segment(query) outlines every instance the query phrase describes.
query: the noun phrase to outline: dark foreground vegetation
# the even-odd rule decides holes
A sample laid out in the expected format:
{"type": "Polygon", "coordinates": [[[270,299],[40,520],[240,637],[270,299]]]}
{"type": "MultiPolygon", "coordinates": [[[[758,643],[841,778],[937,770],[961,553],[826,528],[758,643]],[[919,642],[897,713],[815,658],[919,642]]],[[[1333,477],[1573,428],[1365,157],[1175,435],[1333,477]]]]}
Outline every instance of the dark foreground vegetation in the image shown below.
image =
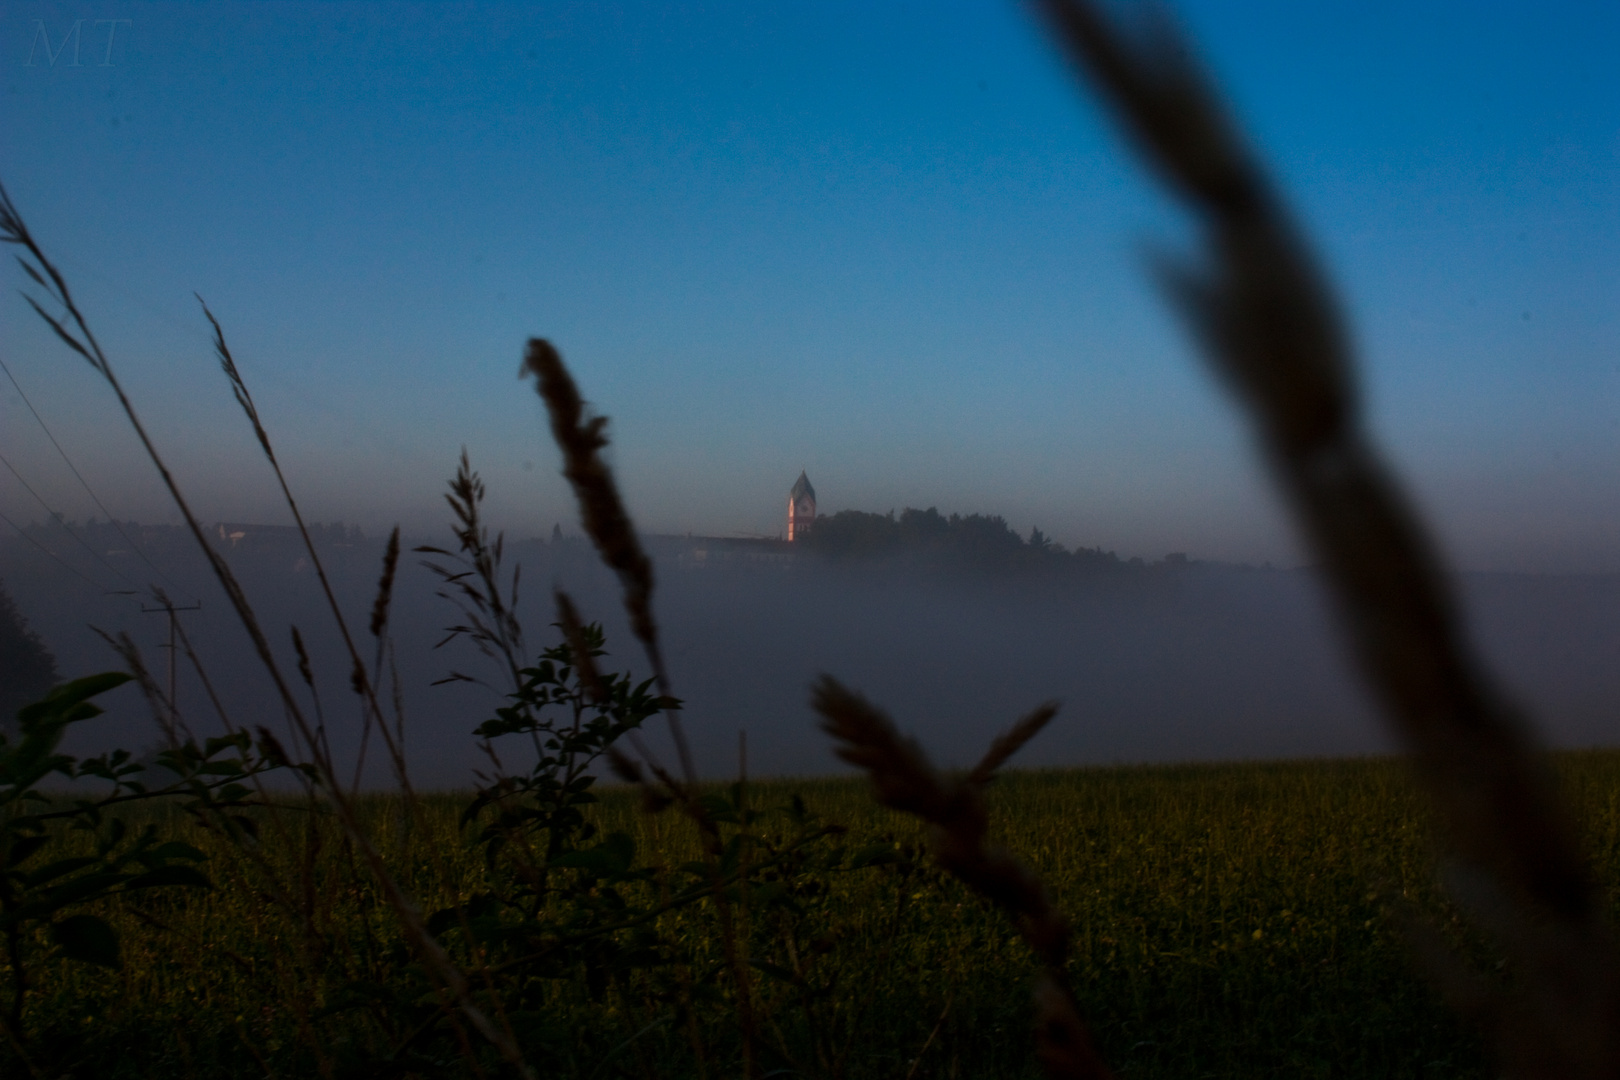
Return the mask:
{"type": "MultiPolygon", "coordinates": [[[[1025,855],[1075,924],[1070,974],[1103,1051],[1123,1076],[1465,1077],[1488,1074],[1480,1044],[1413,974],[1392,915],[1408,902],[1455,930],[1453,914],[1434,893],[1420,802],[1398,761],[1354,761],[1014,773],[995,784],[990,795],[994,836],[1025,855]]],[[[260,845],[246,851],[179,812],[131,813],[204,852],[214,885],[97,906],[123,937],[123,970],[60,962],[42,971],[25,1031],[48,1075],[205,1077],[475,1075],[447,1023],[423,1036],[416,1028],[441,1013],[393,918],[329,813],[258,809],[260,845]],[[291,908],[267,894],[290,892],[291,908]]],[[[764,1075],[1012,1077],[1037,1074],[1027,1037],[1032,957],[1004,917],[929,866],[914,823],[876,807],[855,778],[749,784],[744,800],[762,808],[754,860],[804,830],[785,810],[798,793],[809,815],[848,826],[767,874],[738,903],[764,1075]]],[[[543,1076],[738,1076],[742,1057],[736,981],[717,907],[705,899],[557,955],[513,991],[512,1022],[531,1065],[543,1076]]],[[[491,865],[475,828],[457,823],[473,796],[429,795],[414,811],[398,796],[363,798],[360,813],[395,875],[432,913],[459,903],[488,913],[477,946],[458,929],[445,940],[476,985],[480,967],[511,960],[495,928],[522,921],[487,898],[517,899],[528,887],[510,863],[491,865]]],[[[654,909],[691,879],[679,867],[702,852],[677,816],[643,814],[632,790],[611,788],[587,816],[605,834],[622,833],[644,875],[618,874],[609,863],[567,870],[547,917],[554,928],[598,926],[615,891],[630,910],[654,909]]],[[[1613,908],[1620,897],[1620,753],[1562,754],[1558,766],[1613,908]]],[[[3,1075],[27,1075],[9,1053],[3,1075]]]]}
{"type": "Polygon", "coordinates": [[[0,731],[10,732],[15,716],[21,708],[45,695],[58,680],[57,663],[37,632],[31,630],[18,611],[12,598],[0,580],[0,731]]]}

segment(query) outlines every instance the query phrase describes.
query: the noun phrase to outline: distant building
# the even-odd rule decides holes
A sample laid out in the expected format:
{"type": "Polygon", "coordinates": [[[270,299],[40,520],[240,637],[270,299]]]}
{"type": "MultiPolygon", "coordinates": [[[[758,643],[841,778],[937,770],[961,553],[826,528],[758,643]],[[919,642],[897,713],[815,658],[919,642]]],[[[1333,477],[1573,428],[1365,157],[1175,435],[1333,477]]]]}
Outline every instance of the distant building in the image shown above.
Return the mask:
{"type": "Polygon", "coordinates": [[[779,538],[749,537],[745,536],[729,537],[650,535],[643,537],[650,554],[663,565],[671,565],[682,571],[697,571],[722,568],[786,568],[793,564],[796,554],[791,544],[779,538]]]}
{"type": "Polygon", "coordinates": [[[255,549],[286,545],[303,546],[303,534],[297,526],[218,522],[215,528],[220,543],[228,542],[231,548],[242,546],[255,549]]]}
{"type": "Polygon", "coordinates": [[[801,470],[801,475],[790,490],[788,509],[787,540],[791,542],[803,538],[813,528],[816,515],[816,497],[814,489],[809,481],[805,472],[801,470]]]}

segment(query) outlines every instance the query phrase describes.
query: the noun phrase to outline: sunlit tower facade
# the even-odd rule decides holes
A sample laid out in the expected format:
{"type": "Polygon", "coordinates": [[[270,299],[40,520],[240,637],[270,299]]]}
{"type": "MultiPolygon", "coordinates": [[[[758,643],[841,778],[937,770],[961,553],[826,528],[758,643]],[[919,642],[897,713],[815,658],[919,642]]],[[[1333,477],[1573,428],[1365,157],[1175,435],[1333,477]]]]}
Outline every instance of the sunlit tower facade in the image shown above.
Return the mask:
{"type": "Polygon", "coordinates": [[[813,527],[816,515],[816,497],[814,489],[809,481],[805,472],[801,471],[801,475],[790,490],[788,506],[787,540],[791,542],[804,538],[813,527]]]}

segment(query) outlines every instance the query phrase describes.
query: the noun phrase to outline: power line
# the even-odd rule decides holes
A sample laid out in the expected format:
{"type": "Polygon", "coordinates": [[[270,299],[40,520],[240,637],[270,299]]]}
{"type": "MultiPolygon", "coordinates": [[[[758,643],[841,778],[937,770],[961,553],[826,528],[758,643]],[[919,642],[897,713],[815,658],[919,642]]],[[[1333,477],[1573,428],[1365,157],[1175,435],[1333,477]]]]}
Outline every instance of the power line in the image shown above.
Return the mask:
{"type": "MultiPolygon", "coordinates": [[[[93,260],[79,261],[69,256],[61,256],[55,261],[76,280],[82,277],[94,279],[105,289],[154,318],[188,337],[202,341],[211,353],[214,342],[212,335],[200,329],[195,323],[176,314],[170,305],[130,288],[122,277],[101,272],[93,260]]],[[[394,436],[381,431],[376,424],[357,413],[336,408],[327,396],[311,391],[302,381],[282,376],[273,366],[256,374],[256,378],[274,385],[283,392],[294,396],[306,407],[340,419],[375,447],[398,456],[405,449],[394,436]]]]}
{"type": "Polygon", "coordinates": [[[104,588],[101,584],[96,582],[64,560],[58,555],[42,544],[21,527],[1,512],[0,519],[10,526],[25,539],[76,576],[104,593],[112,591],[104,588]]]}
{"type": "MultiPolygon", "coordinates": [[[[0,453],[0,464],[4,464],[24,487],[40,504],[53,519],[59,522],[64,522],[63,516],[52,509],[6,458],[0,453]]],[[[66,532],[88,552],[127,584],[133,584],[123,573],[113,566],[81,537],[70,528],[65,528],[66,532]]]]}
{"type": "Polygon", "coordinates": [[[168,584],[178,592],[190,592],[179,587],[150,559],[138,543],[131,538],[97,496],[56,439],[17,381],[4,360],[0,357],[0,367],[59,454],[98,508],[106,515],[110,524],[143,561],[168,584]]]}

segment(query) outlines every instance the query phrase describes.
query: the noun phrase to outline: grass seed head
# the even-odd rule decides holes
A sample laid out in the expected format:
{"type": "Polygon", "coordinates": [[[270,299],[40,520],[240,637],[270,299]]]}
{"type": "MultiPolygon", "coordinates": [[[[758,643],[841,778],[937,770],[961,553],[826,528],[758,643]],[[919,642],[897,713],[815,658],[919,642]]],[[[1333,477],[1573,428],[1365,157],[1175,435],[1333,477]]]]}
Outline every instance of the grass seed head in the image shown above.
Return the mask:
{"type": "Polygon", "coordinates": [[[575,383],[556,349],[545,339],[530,338],[522,371],[536,377],[538,392],[547,406],[553,436],[564,456],[564,473],[578,498],[583,526],[605,563],[618,574],[624,591],[624,602],[636,637],[651,651],[657,650],[657,629],[652,613],[653,572],[651,562],[639,543],[609,467],[598,452],[607,446],[606,417],[585,418],[585,407],[575,383]]]}
{"type": "Polygon", "coordinates": [[[369,629],[373,637],[380,638],[387,624],[392,593],[400,551],[399,528],[396,524],[390,535],[383,562],[383,568],[373,606],[369,629]]]}

